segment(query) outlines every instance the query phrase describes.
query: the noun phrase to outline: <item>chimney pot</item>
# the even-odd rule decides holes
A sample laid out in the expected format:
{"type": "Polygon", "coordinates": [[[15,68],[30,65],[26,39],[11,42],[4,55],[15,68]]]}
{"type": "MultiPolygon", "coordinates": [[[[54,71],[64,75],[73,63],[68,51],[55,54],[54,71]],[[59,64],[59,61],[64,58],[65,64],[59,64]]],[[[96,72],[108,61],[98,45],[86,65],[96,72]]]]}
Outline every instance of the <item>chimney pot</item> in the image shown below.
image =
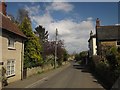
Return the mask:
{"type": "Polygon", "coordinates": [[[100,26],[100,21],[98,17],[96,20],[96,27],[99,26],[100,26]]]}

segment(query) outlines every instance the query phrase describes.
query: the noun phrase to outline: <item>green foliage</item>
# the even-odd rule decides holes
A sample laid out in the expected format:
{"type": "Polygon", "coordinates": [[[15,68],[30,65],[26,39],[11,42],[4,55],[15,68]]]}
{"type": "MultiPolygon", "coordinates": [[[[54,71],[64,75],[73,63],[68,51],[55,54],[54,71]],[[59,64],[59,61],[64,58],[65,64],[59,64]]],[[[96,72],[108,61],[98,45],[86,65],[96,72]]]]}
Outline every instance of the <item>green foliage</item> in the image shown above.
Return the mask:
{"type": "Polygon", "coordinates": [[[40,52],[41,50],[41,45],[39,43],[39,38],[37,37],[33,34],[30,20],[27,18],[25,18],[21,24],[20,27],[21,31],[26,35],[28,39],[26,40],[24,46],[25,47],[24,51],[25,49],[24,54],[24,68],[30,68],[35,67],[39,65],[40,65],[42,59],[41,56],[40,52]]]}
{"type": "Polygon", "coordinates": [[[85,65],[86,64],[86,60],[88,56],[88,51],[83,51],[78,54],[75,54],[75,60],[78,61],[82,61],[80,63],[81,65],[85,65]]]}
{"type": "Polygon", "coordinates": [[[47,49],[45,48],[48,48],[46,44],[47,44],[48,38],[48,31],[45,31],[45,28],[44,28],[40,25],[34,29],[37,31],[34,33],[38,34],[39,38],[39,42],[42,46],[42,51],[41,49],[43,59],[45,60],[46,56],[47,49]]]}
{"type": "Polygon", "coordinates": [[[97,78],[99,78],[100,81],[105,85],[107,89],[110,89],[117,79],[119,77],[120,73],[120,54],[118,50],[118,48],[114,47],[110,47],[112,48],[107,48],[105,53],[106,53],[105,55],[100,58],[93,58],[93,57],[89,59],[89,67],[92,71],[93,72],[96,74],[97,78]]]}
{"type": "Polygon", "coordinates": [[[75,60],[78,61],[80,60],[80,58],[79,54],[75,54],[75,60]]]}
{"type": "Polygon", "coordinates": [[[29,38],[31,37],[31,39],[34,35],[32,31],[32,28],[30,20],[27,18],[26,17],[20,25],[20,28],[23,33],[29,38]]]}
{"type": "Polygon", "coordinates": [[[53,67],[54,63],[54,56],[53,55],[49,55],[46,57],[45,64],[51,64],[53,67]]]}
{"type": "Polygon", "coordinates": [[[43,44],[45,41],[46,40],[48,40],[48,31],[45,31],[45,27],[44,29],[40,24],[39,26],[35,28],[36,31],[39,35],[39,37],[43,44]]]}
{"type": "Polygon", "coordinates": [[[77,61],[86,59],[86,58],[88,54],[88,52],[87,51],[83,51],[78,54],[75,54],[75,60],[77,61]]]}
{"type": "Polygon", "coordinates": [[[81,60],[82,59],[83,59],[87,57],[88,53],[87,51],[82,51],[79,55],[81,60]]]}
{"type": "Polygon", "coordinates": [[[106,57],[110,66],[111,70],[115,70],[118,65],[118,58],[120,57],[118,56],[118,52],[116,47],[113,47],[111,48],[107,51],[108,53],[106,54],[106,57]],[[117,57],[118,57],[118,58],[117,57]]]}
{"type": "Polygon", "coordinates": [[[63,61],[67,61],[68,59],[68,53],[64,48],[63,55],[63,61]]]}

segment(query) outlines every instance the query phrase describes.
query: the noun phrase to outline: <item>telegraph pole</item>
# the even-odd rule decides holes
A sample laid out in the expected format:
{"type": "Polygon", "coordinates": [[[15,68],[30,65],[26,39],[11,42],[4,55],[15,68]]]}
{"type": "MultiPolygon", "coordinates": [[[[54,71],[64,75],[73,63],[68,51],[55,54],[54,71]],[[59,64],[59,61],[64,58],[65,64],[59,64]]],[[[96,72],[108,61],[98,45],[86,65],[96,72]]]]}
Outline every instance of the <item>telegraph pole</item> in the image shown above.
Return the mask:
{"type": "Polygon", "coordinates": [[[57,43],[58,31],[56,27],[55,41],[55,59],[54,64],[54,68],[56,68],[56,64],[57,56],[57,45],[58,41],[57,43]]]}

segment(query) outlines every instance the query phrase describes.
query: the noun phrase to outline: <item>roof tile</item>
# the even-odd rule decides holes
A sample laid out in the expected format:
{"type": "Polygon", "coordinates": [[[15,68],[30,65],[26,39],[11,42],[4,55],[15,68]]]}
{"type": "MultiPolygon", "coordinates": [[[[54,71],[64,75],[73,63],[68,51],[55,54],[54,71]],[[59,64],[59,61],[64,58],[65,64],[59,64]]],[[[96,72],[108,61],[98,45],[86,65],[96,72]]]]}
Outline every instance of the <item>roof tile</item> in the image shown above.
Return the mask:
{"type": "Polygon", "coordinates": [[[13,33],[22,37],[26,38],[27,37],[23,34],[22,30],[21,32],[17,25],[12,22],[8,17],[3,15],[3,14],[0,13],[0,21],[3,21],[1,22],[0,22],[0,26],[1,28],[13,33]]]}

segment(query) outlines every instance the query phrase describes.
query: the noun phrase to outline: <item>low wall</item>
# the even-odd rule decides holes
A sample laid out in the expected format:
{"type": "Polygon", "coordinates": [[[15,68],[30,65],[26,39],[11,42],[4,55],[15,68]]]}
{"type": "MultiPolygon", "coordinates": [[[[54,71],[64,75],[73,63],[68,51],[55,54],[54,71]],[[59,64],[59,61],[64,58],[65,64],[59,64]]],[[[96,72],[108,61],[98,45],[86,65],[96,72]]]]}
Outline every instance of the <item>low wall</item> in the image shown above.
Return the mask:
{"type": "Polygon", "coordinates": [[[43,72],[54,68],[54,67],[50,65],[46,65],[46,66],[43,67],[45,68],[40,67],[28,68],[27,71],[27,77],[31,76],[35,74],[43,72]]]}
{"type": "MultiPolygon", "coordinates": [[[[46,71],[54,68],[55,67],[50,64],[47,65],[43,67],[44,68],[40,67],[28,68],[26,74],[27,76],[26,77],[32,76],[32,75],[46,71]]],[[[68,64],[67,63],[67,62],[63,62],[62,65],[68,64]]],[[[57,66],[58,66],[58,65],[57,64],[57,66]]]]}

